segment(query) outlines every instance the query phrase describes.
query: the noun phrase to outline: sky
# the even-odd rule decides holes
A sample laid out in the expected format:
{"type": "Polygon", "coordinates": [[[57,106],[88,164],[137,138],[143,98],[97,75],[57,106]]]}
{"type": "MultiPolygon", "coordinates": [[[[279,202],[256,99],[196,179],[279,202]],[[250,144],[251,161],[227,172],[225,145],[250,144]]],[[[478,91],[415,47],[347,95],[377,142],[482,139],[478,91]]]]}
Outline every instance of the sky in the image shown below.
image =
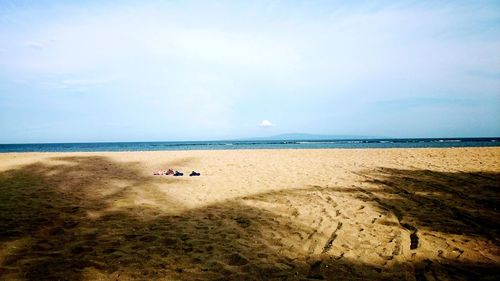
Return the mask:
{"type": "Polygon", "coordinates": [[[119,1],[0,1],[0,143],[203,140],[210,140],[265,136],[287,133],[299,133],[396,137],[469,137],[500,136],[500,1],[119,1]]]}

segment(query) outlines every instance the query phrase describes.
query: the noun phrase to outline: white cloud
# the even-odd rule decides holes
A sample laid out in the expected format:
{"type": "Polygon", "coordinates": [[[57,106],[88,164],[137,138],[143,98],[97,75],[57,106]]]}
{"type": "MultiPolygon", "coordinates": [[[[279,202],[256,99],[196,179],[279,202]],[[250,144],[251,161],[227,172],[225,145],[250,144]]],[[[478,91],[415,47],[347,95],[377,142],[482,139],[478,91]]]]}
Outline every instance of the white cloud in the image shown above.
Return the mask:
{"type": "Polygon", "coordinates": [[[268,120],[262,120],[260,124],[261,127],[264,128],[268,128],[273,126],[272,122],[268,120]]]}

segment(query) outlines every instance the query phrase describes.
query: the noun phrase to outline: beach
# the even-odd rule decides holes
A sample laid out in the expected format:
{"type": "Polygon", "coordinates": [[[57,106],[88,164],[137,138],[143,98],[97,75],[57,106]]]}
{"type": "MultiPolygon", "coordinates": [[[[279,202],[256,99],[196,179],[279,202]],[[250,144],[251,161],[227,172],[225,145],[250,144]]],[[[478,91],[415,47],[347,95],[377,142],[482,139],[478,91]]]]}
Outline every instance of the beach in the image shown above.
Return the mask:
{"type": "Polygon", "coordinates": [[[391,149],[318,149],[179,151],[60,153],[5,153],[0,155],[0,280],[500,280],[500,147],[487,148],[391,149]],[[155,171],[169,169],[183,171],[184,177],[153,175],[155,171]],[[191,171],[201,172],[200,177],[188,177],[191,171]]]}

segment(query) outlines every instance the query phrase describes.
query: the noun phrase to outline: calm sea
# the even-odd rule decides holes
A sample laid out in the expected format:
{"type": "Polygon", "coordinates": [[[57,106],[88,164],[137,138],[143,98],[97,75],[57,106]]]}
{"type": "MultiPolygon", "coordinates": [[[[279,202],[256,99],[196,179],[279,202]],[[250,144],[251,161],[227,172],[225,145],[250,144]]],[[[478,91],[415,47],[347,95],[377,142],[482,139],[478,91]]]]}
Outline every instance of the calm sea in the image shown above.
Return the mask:
{"type": "Polygon", "coordinates": [[[417,139],[374,139],[330,140],[284,140],[274,141],[270,140],[254,141],[193,141],[171,142],[114,142],[106,143],[102,142],[96,143],[54,143],[32,144],[0,144],[0,153],[13,152],[88,152],[111,151],[151,151],[174,150],[225,150],[248,149],[315,149],[338,148],[356,149],[363,148],[438,148],[461,147],[485,147],[500,146],[500,138],[419,138],[417,139]]]}

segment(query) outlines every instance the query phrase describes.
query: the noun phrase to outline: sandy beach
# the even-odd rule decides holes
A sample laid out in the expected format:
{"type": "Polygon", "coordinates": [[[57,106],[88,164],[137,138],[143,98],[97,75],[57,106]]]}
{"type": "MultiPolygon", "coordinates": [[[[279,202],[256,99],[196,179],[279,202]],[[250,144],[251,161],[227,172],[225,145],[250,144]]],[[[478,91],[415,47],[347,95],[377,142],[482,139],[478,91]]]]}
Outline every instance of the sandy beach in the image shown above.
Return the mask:
{"type": "Polygon", "coordinates": [[[500,280],[500,148],[451,148],[446,149],[388,149],[264,150],[91,153],[0,153],[0,280],[500,280]],[[185,177],[154,176],[153,171],[170,169],[184,171],[185,177]],[[185,176],[193,170],[201,172],[201,177],[185,176]]]}

